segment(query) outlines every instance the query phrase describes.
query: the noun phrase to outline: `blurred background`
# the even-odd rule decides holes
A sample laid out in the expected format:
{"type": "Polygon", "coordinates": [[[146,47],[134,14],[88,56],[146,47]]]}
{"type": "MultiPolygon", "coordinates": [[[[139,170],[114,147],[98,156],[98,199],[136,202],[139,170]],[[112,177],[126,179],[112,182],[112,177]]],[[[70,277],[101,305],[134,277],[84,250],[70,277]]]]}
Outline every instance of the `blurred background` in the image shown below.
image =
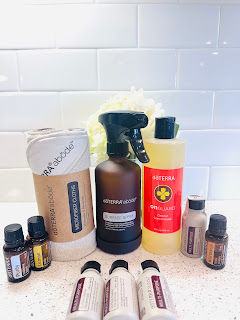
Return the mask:
{"type": "Polygon", "coordinates": [[[144,89],[144,96],[162,104],[166,115],[176,116],[181,131],[180,136],[187,141],[186,165],[184,180],[184,199],[189,194],[200,194],[209,199],[240,199],[240,4],[240,0],[73,0],[48,0],[6,1],[0,0],[0,7],[0,201],[35,201],[32,175],[25,156],[26,142],[25,132],[32,129],[47,127],[65,128],[85,126],[88,118],[108,98],[117,92],[129,91],[132,86],[144,89]]]}

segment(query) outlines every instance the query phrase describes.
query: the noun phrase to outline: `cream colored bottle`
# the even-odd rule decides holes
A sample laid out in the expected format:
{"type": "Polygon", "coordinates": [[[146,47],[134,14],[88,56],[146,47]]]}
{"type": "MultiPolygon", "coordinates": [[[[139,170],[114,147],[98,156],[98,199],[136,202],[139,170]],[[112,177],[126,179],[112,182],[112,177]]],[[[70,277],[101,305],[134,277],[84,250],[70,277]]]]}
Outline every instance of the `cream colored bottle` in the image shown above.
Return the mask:
{"type": "Polygon", "coordinates": [[[142,268],[143,272],[137,281],[137,287],[140,315],[141,320],[177,320],[177,316],[175,308],[166,278],[160,273],[159,268],[156,262],[151,260],[146,260],[141,263],[142,268]]]}
{"type": "Polygon", "coordinates": [[[142,240],[143,247],[152,253],[165,255],[177,252],[180,248],[181,205],[182,192],[183,170],[185,158],[185,141],[182,139],[175,138],[175,117],[163,117],[161,118],[156,118],[155,129],[155,138],[148,139],[144,140],[145,148],[150,158],[150,162],[143,165],[143,217],[142,240]]]}
{"type": "Polygon", "coordinates": [[[102,320],[103,301],[104,287],[104,281],[101,276],[100,271],[101,271],[101,267],[99,263],[95,261],[89,261],[84,264],[81,270],[81,275],[74,287],[68,310],[66,317],[66,320],[102,320]]]}
{"type": "Polygon", "coordinates": [[[186,256],[192,258],[199,258],[203,255],[204,242],[205,234],[207,226],[207,216],[205,212],[205,202],[204,198],[196,195],[192,195],[188,197],[186,205],[186,209],[183,215],[182,220],[182,227],[181,248],[181,252],[186,256]]]}
{"type": "Polygon", "coordinates": [[[116,260],[112,265],[109,272],[110,274],[107,280],[105,288],[104,299],[103,316],[103,320],[139,320],[139,316],[137,294],[136,283],[134,277],[129,273],[128,268],[128,263],[123,260],[116,260]]]}

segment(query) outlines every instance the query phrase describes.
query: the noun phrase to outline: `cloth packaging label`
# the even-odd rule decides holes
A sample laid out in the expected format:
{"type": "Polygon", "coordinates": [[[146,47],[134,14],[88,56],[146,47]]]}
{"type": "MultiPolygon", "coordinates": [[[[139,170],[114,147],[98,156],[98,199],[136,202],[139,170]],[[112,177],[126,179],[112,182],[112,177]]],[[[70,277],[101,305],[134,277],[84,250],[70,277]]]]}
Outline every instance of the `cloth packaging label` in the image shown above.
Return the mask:
{"type": "Polygon", "coordinates": [[[45,221],[46,227],[51,241],[56,242],[67,242],[77,240],[82,238],[89,234],[94,229],[93,212],[89,168],[82,171],[62,175],[52,176],[42,176],[33,173],[34,182],[39,214],[43,216],[45,221]]]}

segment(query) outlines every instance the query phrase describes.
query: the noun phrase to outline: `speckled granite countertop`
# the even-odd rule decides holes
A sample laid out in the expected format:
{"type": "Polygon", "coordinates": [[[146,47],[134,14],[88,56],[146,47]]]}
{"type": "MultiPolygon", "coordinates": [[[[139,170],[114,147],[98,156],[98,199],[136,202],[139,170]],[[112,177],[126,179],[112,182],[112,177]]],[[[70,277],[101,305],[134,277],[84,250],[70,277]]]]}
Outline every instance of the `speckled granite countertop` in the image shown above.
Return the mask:
{"type": "MultiPolygon", "coordinates": [[[[226,215],[228,219],[229,244],[226,269],[216,271],[206,267],[201,260],[188,258],[179,253],[169,256],[159,256],[149,253],[142,247],[127,255],[115,256],[103,253],[98,249],[87,257],[79,261],[69,262],[53,262],[49,268],[40,272],[32,272],[31,276],[23,282],[15,284],[8,283],[7,281],[3,257],[0,260],[0,299],[1,303],[0,312],[0,320],[64,320],[75,279],[79,276],[81,266],[88,260],[97,260],[102,264],[103,277],[106,279],[110,265],[114,260],[123,258],[129,262],[130,270],[136,278],[140,272],[140,262],[146,259],[153,259],[158,263],[161,271],[166,277],[168,281],[176,307],[179,318],[184,320],[193,319],[222,319],[226,320],[240,319],[240,252],[239,248],[240,236],[240,201],[209,201],[206,208],[207,214],[220,213],[226,215]]],[[[22,223],[26,235],[26,221],[28,217],[37,214],[37,207],[35,203],[0,203],[1,218],[0,223],[0,234],[1,244],[3,244],[3,228],[9,223],[22,223]]]]}

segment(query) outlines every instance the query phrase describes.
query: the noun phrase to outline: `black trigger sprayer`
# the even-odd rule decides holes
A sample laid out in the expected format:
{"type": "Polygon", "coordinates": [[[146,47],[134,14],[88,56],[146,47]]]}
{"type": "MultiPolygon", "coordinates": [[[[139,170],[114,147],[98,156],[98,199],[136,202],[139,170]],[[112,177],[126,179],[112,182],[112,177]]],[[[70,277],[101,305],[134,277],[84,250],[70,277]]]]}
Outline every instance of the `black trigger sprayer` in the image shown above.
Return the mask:
{"type": "Polygon", "coordinates": [[[141,210],[141,170],[139,166],[126,158],[129,152],[128,144],[127,140],[129,140],[133,150],[140,162],[145,163],[149,162],[149,158],[144,148],[142,137],[140,129],[146,127],[148,123],[148,119],[144,112],[130,111],[112,111],[100,115],[98,119],[105,129],[107,137],[107,152],[109,159],[101,163],[97,166],[95,171],[96,191],[97,240],[97,244],[99,248],[106,252],[114,254],[122,254],[130,252],[136,249],[141,244],[141,226],[140,222],[141,210]]]}
{"type": "Polygon", "coordinates": [[[112,112],[104,113],[99,116],[98,120],[103,126],[106,132],[107,138],[107,154],[110,156],[114,155],[119,156],[119,155],[126,156],[128,155],[128,144],[126,140],[129,140],[133,150],[140,162],[145,163],[149,162],[148,156],[144,148],[142,137],[140,129],[146,127],[148,123],[148,117],[143,112],[131,111],[114,111],[112,112]]]}

